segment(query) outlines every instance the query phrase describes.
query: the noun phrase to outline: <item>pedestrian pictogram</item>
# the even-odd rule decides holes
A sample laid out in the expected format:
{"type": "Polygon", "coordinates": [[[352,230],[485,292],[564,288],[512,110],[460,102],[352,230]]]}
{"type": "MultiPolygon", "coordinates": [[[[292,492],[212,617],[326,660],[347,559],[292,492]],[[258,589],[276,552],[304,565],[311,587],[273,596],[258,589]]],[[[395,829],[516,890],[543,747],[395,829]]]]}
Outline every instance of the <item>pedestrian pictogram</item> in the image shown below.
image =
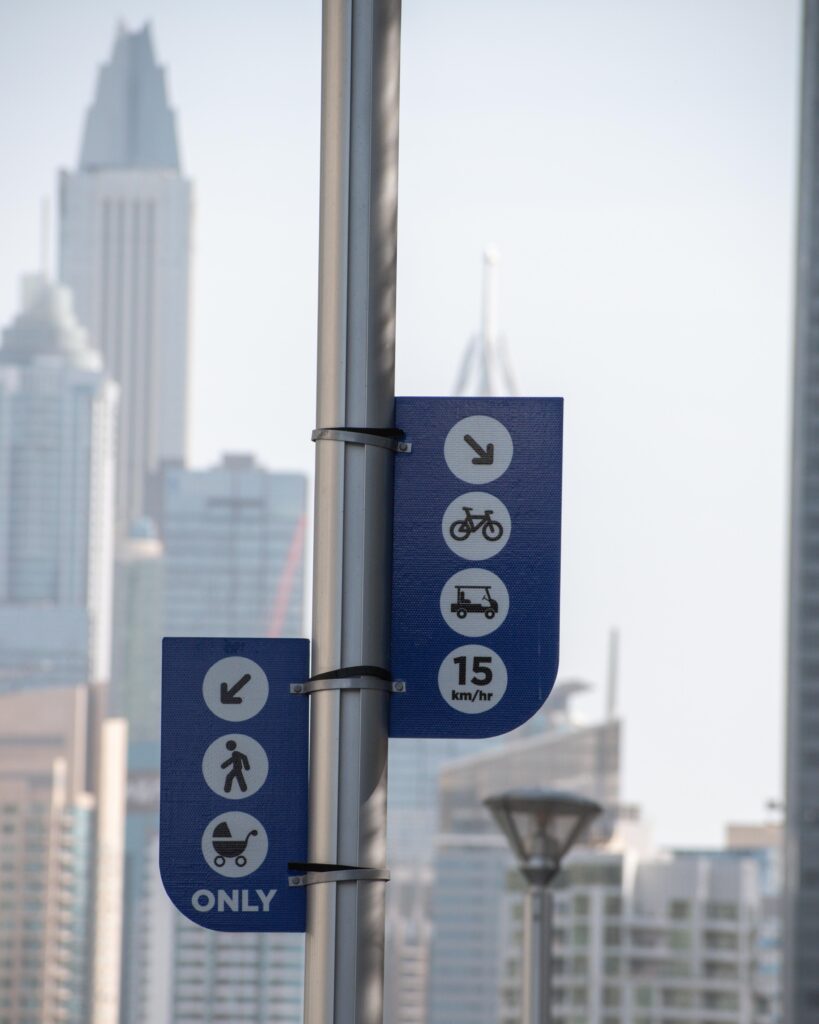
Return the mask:
{"type": "Polygon", "coordinates": [[[562,445],[562,399],[401,399],[396,399],[396,425],[412,449],[395,461],[391,672],[406,685],[402,698],[390,701],[390,735],[394,737],[474,737],[498,735],[523,723],[543,704],[554,682],[558,664],[562,445]]]}
{"type": "Polygon", "coordinates": [[[231,800],[241,800],[256,794],[267,779],[269,767],[268,757],[262,745],[247,734],[225,734],[209,744],[202,761],[202,770],[205,781],[212,791],[231,800]]]}
{"type": "Polygon", "coordinates": [[[176,908],[199,925],[226,931],[305,931],[305,901],[303,891],[289,885],[288,863],[307,860],[307,788],[308,702],[291,696],[290,687],[308,677],[308,642],[301,639],[218,639],[168,638],[163,641],[161,802],[160,807],[160,869],[164,886],[176,908]]]}
{"type": "Polygon", "coordinates": [[[245,754],[237,749],[237,744],[233,739],[226,742],[226,748],[230,753],[228,759],[220,766],[224,769],[229,769],[225,781],[225,794],[230,794],[234,779],[242,792],[247,792],[247,784],[244,777],[244,771],[250,769],[250,762],[245,754]]]}

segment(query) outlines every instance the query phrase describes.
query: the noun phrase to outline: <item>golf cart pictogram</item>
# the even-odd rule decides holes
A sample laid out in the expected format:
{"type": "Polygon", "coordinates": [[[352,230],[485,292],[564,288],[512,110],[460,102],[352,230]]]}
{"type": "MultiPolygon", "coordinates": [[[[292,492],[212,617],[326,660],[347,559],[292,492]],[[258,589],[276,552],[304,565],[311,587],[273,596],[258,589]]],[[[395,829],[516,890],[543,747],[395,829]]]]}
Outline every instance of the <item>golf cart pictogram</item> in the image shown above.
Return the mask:
{"type": "Polygon", "coordinates": [[[233,859],[238,867],[244,867],[247,863],[247,859],[244,854],[250,838],[258,835],[258,831],[254,829],[250,830],[243,840],[234,838],[226,821],[222,821],[214,828],[212,836],[212,844],[216,854],[214,861],[215,867],[223,867],[228,859],[233,859]]]}
{"type": "Polygon", "coordinates": [[[494,618],[498,611],[498,603],[491,595],[491,585],[455,585],[456,599],[451,605],[451,611],[455,613],[459,619],[465,619],[468,614],[483,614],[488,621],[494,618]]]}

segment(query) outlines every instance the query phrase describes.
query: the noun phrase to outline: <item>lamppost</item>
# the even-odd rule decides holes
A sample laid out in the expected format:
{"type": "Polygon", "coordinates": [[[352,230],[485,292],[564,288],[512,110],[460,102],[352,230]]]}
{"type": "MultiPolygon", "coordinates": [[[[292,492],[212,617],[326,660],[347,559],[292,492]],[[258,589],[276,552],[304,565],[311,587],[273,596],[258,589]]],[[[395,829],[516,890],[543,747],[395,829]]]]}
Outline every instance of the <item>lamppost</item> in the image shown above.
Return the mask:
{"type": "Polygon", "coordinates": [[[524,923],[523,1024],[551,1024],[551,943],[552,897],[547,888],[559,870],[562,859],[587,826],[602,810],[599,804],[589,799],[565,792],[534,789],[520,789],[488,797],[484,801],[507,838],[519,862],[519,868],[527,883],[524,923]]]}

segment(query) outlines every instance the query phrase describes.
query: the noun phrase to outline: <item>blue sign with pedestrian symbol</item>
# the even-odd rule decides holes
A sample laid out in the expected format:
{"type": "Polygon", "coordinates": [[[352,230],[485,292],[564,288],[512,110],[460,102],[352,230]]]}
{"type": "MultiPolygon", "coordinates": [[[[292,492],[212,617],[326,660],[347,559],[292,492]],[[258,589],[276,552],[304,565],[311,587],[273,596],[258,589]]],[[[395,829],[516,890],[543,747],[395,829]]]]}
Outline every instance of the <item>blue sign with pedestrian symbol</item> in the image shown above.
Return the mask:
{"type": "Polygon", "coordinates": [[[412,450],[396,455],[393,526],[393,581],[391,667],[393,678],[405,682],[405,691],[391,698],[389,734],[393,737],[487,737],[507,732],[529,719],[545,701],[555,681],[558,666],[562,455],[562,398],[398,398],[395,421],[412,450]]]}
{"type": "Polygon", "coordinates": [[[162,741],[160,823],[160,871],[166,891],[178,910],[199,925],[222,931],[305,931],[305,889],[288,885],[288,862],[304,862],[307,854],[307,790],[308,702],[291,694],[290,686],[308,679],[308,641],[297,639],[224,639],[166,638],[163,642],[162,681],[162,741]]]}

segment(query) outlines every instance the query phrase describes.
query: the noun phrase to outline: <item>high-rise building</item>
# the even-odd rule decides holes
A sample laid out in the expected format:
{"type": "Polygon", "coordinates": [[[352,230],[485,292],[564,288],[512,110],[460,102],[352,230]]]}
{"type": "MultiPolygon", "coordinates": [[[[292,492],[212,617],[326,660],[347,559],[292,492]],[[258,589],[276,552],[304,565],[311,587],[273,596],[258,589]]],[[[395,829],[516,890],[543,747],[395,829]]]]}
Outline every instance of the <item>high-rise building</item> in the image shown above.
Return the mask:
{"type": "Polygon", "coordinates": [[[24,279],[21,311],[4,333],[0,356],[0,691],[109,678],[114,520],[113,497],[117,387],[104,375],[100,360],[73,314],[69,292],[38,275],[24,279]]]}
{"type": "Polygon", "coordinates": [[[205,470],[194,470],[168,463],[161,469],[159,523],[165,550],[165,634],[172,636],[301,636],[303,624],[306,481],[303,475],[268,472],[249,455],[226,455],[218,466],[205,470]]]}
{"type": "MultiPolygon", "coordinates": [[[[762,907],[758,866],[754,858],[723,850],[641,854],[633,850],[579,849],[569,857],[553,888],[554,922],[552,937],[552,1020],[557,1024],[582,1020],[591,1024],[651,1024],[676,1021],[694,1024],[759,1024],[754,986],[757,937],[762,907]]],[[[502,1024],[522,1024],[520,1000],[522,968],[522,881],[518,872],[511,868],[506,875],[508,896],[504,915],[506,934],[500,1020],[502,1024]]]]}
{"type": "Polygon", "coordinates": [[[443,766],[439,776],[439,821],[432,898],[432,934],[428,975],[428,1024],[495,1024],[500,1018],[503,971],[510,942],[507,916],[507,879],[513,866],[505,839],[500,836],[483,802],[484,797],[509,789],[544,786],[572,791],[599,801],[608,811],[594,829],[598,842],[611,836],[615,814],[619,814],[620,722],[613,718],[590,726],[572,722],[567,709],[568,698],[579,686],[570,682],[555,691],[556,704],[562,714],[548,713],[544,731],[522,736],[495,749],[484,750],[443,766]]]}
{"type": "Polygon", "coordinates": [[[100,69],[95,96],[86,118],[77,170],[60,173],[59,276],[73,290],[80,320],[87,326],[93,346],[102,353],[106,370],[121,387],[121,413],[118,451],[117,518],[124,536],[132,519],[144,513],[146,480],[164,458],[185,459],[188,404],[189,278],[192,201],[191,184],[181,173],[174,114],[167,101],[164,71],[155,58],[148,25],[135,33],[119,28],[110,61],[100,69]]]}
{"type": "MultiPolygon", "coordinates": [[[[252,457],[232,455],[212,469],[195,470],[166,462],[154,481],[152,506],[161,537],[164,635],[192,636],[298,636],[302,632],[306,479],[301,475],[272,473],[259,466],[252,457]]],[[[199,927],[174,910],[160,883],[156,850],[157,813],[157,779],[156,746],[147,734],[130,752],[124,992],[124,1024],[173,1024],[177,1021],[300,1024],[303,981],[303,936],[282,934],[223,935],[199,927]]],[[[131,587],[155,585],[149,553],[143,546],[129,565],[131,587]]],[[[129,704],[138,721],[145,708],[143,694],[129,704]]]]}
{"type": "Polygon", "coordinates": [[[0,1020],[8,1024],[60,1021],[69,1024],[119,1024],[119,1007],[126,744],[125,722],[100,717],[100,687],[78,686],[13,694],[0,697],[0,1020]]]}
{"type": "Polygon", "coordinates": [[[432,937],[432,918],[430,902],[433,890],[433,877],[431,865],[400,865],[391,869],[390,887],[391,895],[386,921],[385,941],[389,954],[389,963],[385,971],[384,1004],[384,1024],[423,1024],[426,1020],[426,996],[428,989],[429,962],[432,937]]]}
{"type": "Polygon", "coordinates": [[[789,1024],[812,1024],[819,1019],[819,304],[819,122],[819,0],[804,0],[800,173],[796,273],[796,310],[793,397],[786,766],[786,862],[785,1017],[789,1024]]]}
{"type": "Polygon", "coordinates": [[[163,548],[153,521],[143,517],[132,522],[128,536],[119,540],[115,566],[113,652],[110,691],[111,714],[124,717],[128,722],[130,744],[158,743],[160,718],[161,639],[163,632],[163,593],[164,569],[163,548]]]}
{"type": "Polygon", "coordinates": [[[762,905],[757,915],[756,946],[754,960],[754,1024],[783,1024],[783,911],[783,838],[781,824],[729,825],[726,831],[726,848],[729,854],[754,860],[757,866],[762,905]]]}

